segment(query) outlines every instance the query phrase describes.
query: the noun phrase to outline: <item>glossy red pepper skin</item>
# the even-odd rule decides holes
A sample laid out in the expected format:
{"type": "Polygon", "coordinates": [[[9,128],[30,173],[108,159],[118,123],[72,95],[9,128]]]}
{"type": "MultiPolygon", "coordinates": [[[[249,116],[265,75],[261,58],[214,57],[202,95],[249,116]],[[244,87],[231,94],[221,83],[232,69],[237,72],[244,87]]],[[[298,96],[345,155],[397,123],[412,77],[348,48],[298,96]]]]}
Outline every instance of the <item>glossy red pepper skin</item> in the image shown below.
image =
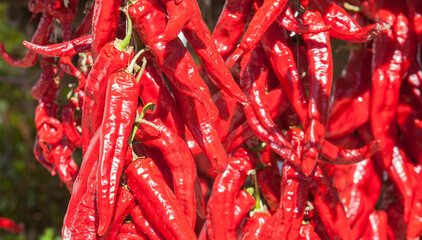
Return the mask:
{"type": "Polygon", "coordinates": [[[321,239],[317,233],[315,231],[314,227],[310,224],[304,224],[306,225],[302,225],[300,229],[300,234],[298,239],[301,240],[319,240],[321,239]]]}
{"type": "MultiPolygon", "coordinates": [[[[422,225],[420,220],[422,216],[422,195],[421,188],[422,188],[420,184],[418,184],[415,189],[415,193],[413,197],[412,205],[411,210],[409,216],[409,220],[407,225],[406,238],[409,239],[413,239],[419,237],[422,232],[422,225]]],[[[422,175],[420,172],[417,177],[418,182],[420,182],[422,175]]]]}
{"type": "Polygon", "coordinates": [[[418,41],[420,45],[422,42],[422,4],[418,1],[406,0],[406,4],[409,20],[411,23],[415,32],[418,41]]]}
{"type": "Polygon", "coordinates": [[[143,159],[140,159],[132,163],[126,168],[125,173],[127,177],[127,182],[130,189],[136,198],[138,203],[142,204],[142,208],[149,219],[166,239],[196,239],[195,234],[189,223],[185,217],[182,209],[175,196],[167,186],[161,174],[158,169],[150,158],[143,159]]]}
{"type": "Polygon", "coordinates": [[[92,171],[86,176],[86,190],[77,205],[74,211],[75,212],[72,220],[71,227],[69,230],[69,236],[63,236],[63,239],[69,239],[80,240],[87,239],[92,240],[97,239],[98,212],[95,202],[96,199],[95,194],[96,178],[97,162],[95,162],[91,169],[92,171]]]}
{"type": "Polygon", "coordinates": [[[218,52],[216,45],[208,28],[201,16],[201,11],[197,2],[198,1],[192,1],[193,15],[183,32],[184,35],[203,64],[204,67],[210,78],[216,86],[235,99],[239,102],[243,104],[247,103],[247,99],[235,81],[233,77],[220,54],[218,52]]]}
{"type": "MultiPolygon", "coordinates": [[[[302,36],[305,42],[308,61],[309,63],[309,72],[311,87],[310,85],[308,112],[307,119],[305,126],[305,144],[302,155],[302,169],[306,176],[310,175],[315,167],[316,162],[323,140],[324,142],[325,127],[328,121],[329,99],[331,94],[331,90],[333,74],[333,65],[332,60],[330,38],[329,33],[323,32],[324,33],[312,34],[303,34],[302,36]]],[[[321,15],[317,12],[308,11],[301,17],[305,24],[318,24],[322,22],[321,15]]]]}
{"type": "Polygon", "coordinates": [[[129,215],[136,204],[136,202],[135,198],[129,190],[124,188],[125,187],[119,187],[119,190],[118,190],[116,202],[118,207],[115,209],[113,217],[112,223],[105,236],[104,235],[104,239],[110,240],[114,240],[117,236],[122,225],[127,216],[129,215]]]}
{"type": "Polygon", "coordinates": [[[239,158],[233,157],[229,159],[229,163],[225,171],[217,176],[214,183],[211,197],[208,203],[210,218],[209,226],[212,226],[213,232],[212,236],[208,231],[208,239],[236,239],[235,231],[233,206],[237,195],[244,181],[248,175],[248,171],[252,169],[253,167],[250,159],[246,158],[239,158]]]}
{"type": "Polygon", "coordinates": [[[235,62],[239,59],[246,53],[253,49],[259,42],[267,30],[280,14],[283,10],[287,2],[286,0],[266,0],[263,4],[256,12],[249,25],[237,49],[233,53],[227,63],[228,68],[232,68],[235,62]]]}
{"type": "Polygon", "coordinates": [[[136,225],[141,231],[147,235],[150,240],[163,240],[165,239],[155,226],[153,225],[142,209],[139,205],[137,205],[132,209],[131,214],[131,216],[133,220],[136,225]]]}
{"type": "Polygon", "coordinates": [[[145,114],[144,119],[154,124],[158,127],[160,134],[158,137],[151,136],[150,131],[154,132],[155,129],[149,125],[140,123],[135,139],[150,147],[158,148],[163,154],[165,160],[170,169],[173,180],[173,184],[175,195],[183,209],[186,218],[192,227],[195,227],[196,217],[196,200],[194,194],[194,183],[197,177],[195,161],[185,141],[169,128],[158,118],[154,115],[150,114],[145,114]]]}
{"type": "MultiPolygon", "coordinates": [[[[120,228],[119,233],[126,234],[136,234],[140,235],[143,234],[143,233],[136,224],[132,221],[128,222],[127,221],[123,223],[120,228]]],[[[135,208],[136,206],[132,207],[135,208]]]]}
{"type": "Polygon", "coordinates": [[[63,127],[60,121],[56,118],[56,114],[55,110],[57,106],[55,103],[50,102],[46,102],[41,100],[38,105],[36,109],[35,116],[35,126],[37,130],[40,140],[47,143],[52,144],[58,143],[62,139],[63,135],[63,127]]]}
{"type": "MultiPolygon", "coordinates": [[[[72,235],[72,225],[76,214],[77,208],[88,188],[90,187],[88,182],[90,175],[95,175],[91,178],[94,178],[94,185],[95,183],[95,178],[96,174],[91,174],[97,167],[97,162],[99,154],[99,149],[100,141],[99,139],[100,133],[99,129],[93,136],[87,149],[84,154],[81,167],[78,175],[73,186],[73,190],[64,219],[62,230],[62,238],[65,240],[71,239],[72,235]]],[[[95,185],[93,187],[95,190],[95,185]]]]}
{"type": "Polygon", "coordinates": [[[332,138],[344,136],[349,133],[358,128],[368,121],[369,117],[369,108],[371,87],[370,72],[370,68],[372,55],[368,48],[362,47],[358,50],[354,50],[350,51],[348,64],[342,72],[341,76],[335,80],[332,93],[333,97],[333,102],[331,103],[328,123],[325,136],[327,138],[332,138]],[[354,117],[359,115],[359,118],[354,117]]]}
{"type": "Polygon", "coordinates": [[[387,233],[388,217],[386,212],[384,211],[376,211],[374,210],[369,216],[369,223],[366,227],[366,229],[362,237],[362,239],[374,239],[387,240],[388,238],[387,233]]]}
{"type": "MultiPolygon", "coordinates": [[[[3,42],[0,42],[0,53],[2,57],[9,65],[17,67],[26,68],[33,66],[37,62],[38,54],[30,50],[27,51],[23,59],[19,59],[15,58],[6,52],[3,42]]],[[[31,42],[42,45],[48,40],[49,36],[49,29],[53,19],[51,15],[46,12],[44,12],[39,23],[36,31],[33,36],[31,42]]]]}
{"type": "Polygon", "coordinates": [[[122,172],[124,166],[129,137],[135,117],[138,102],[139,86],[134,76],[124,71],[119,71],[111,75],[107,80],[107,87],[103,118],[100,129],[100,151],[97,178],[97,202],[99,218],[98,234],[102,237],[110,224],[113,212],[116,202],[116,194],[122,172]]]}
{"type": "Polygon", "coordinates": [[[323,17],[324,23],[331,26],[330,36],[334,38],[360,43],[369,41],[375,38],[382,32],[391,26],[387,23],[377,23],[369,25],[363,28],[346,12],[346,10],[339,6],[335,3],[329,1],[329,6],[325,9],[323,13],[323,17]]]}
{"type": "Polygon", "coordinates": [[[241,236],[241,240],[253,240],[258,239],[258,238],[260,234],[264,229],[265,224],[267,220],[271,217],[270,213],[266,212],[256,212],[250,217],[248,219],[243,227],[243,230],[241,236]]]}
{"type": "MultiPolygon", "coordinates": [[[[153,113],[162,120],[165,124],[167,126],[180,137],[183,138],[185,137],[185,128],[182,116],[180,115],[180,111],[174,99],[165,83],[161,71],[153,64],[149,64],[151,65],[147,65],[139,82],[140,87],[140,91],[139,95],[144,103],[154,103],[156,107],[153,113]]],[[[153,61],[151,55],[151,61],[148,57],[149,62],[153,61]]]]}
{"type": "Polygon", "coordinates": [[[131,51],[127,52],[117,49],[114,42],[110,42],[104,46],[98,57],[96,59],[92,68],[89,73],[84,91],[85,98],[84,99],[84,103],[82,111],[82,128],[83,142],[82,146],[83,152],[85,152],[93,135],[100,126],[103,119],[107,85],[107,79],[114,73],[127,67],[133,57],[133,52],[131,51]]]}
{"type": "Polygon", "coordinates": [[[132,234],[127,234],[119,233],[117,236],[116,240],[147,240],[149,239],[146,235],[142,233],[138,235],[132,234]]]}
{"type": "Polygon", "coordinates": [[[238,42],[243,34],[247,19],[249,13],[252,7],[253,0],[226,0],[224,7],[219,17],[215,27],[212,33],[212,38],[214,39],[217,49],[219,53],[222,57],[225,62],[227,59],[236,47],[238,42]]]}
{"type": "Polygon", "coordinates": [[[76,178],[78,174],[79,169],[77,165],[72,158],[73,148],[61,141],[61,142],[56,143],[51,146],[51,152],[54,162],[55,168],[61,180],[65,184],[68,189],[71,194],[73,190],[73,185],[76,178]]]}
{"type": "Polygon", "coordinates": [[[168,78],[175,88],[186,95],[194,98],[200,102],[205,108],[211,118],[214,119],[218,116],[218,111],[213,102],[209,93],[208,88],[201,78],[192,57],[179,38],[166,42],[161,42],[153,41],[156,36],[162,32],[166,25],[166,17],[158,1],[146,0],[139,0],[129,6],[128,11],[133,23],[134,28],[137,32],[143,43],[145,44],[155,57],[159,67],[168,78]]]}
{"type": "Polygon", "coordinates": [[[89,51],[91,48],[92,38],[91,34],[86,36],[80,37],[66,42],[49,45],[39,45],[36,43],[24,41],[23,44],[24,46],[33,51],[44,56],[57,57],[68,56],[72,56],[84,52],[89,51]]]}
{"type": "Polygon", "coordinates": [[[92,44],[91,51],[94,61],[100,53],[102,49],[106,44],[115,39],[115,32],[119,23],[120,11],[119,9],[123,1],[119,0],[106,1],[102,0],[95,0],[94,7],[92,22],[92,44]]]}
{"type": "Polygon", "coordinates": [[[184,0],[177,3],[176,1],[160,0],[161,4],[164,6],[168,16],[168,22],[165,30],[159,35],[156,38],[157,41],[169,41],[174,39],[178,37],[179,33],[183,30],[191,19],[194,13],[194,0],[184,0]]]}
{"type": "MultiPolygon", "coordinates": [[[[379,148],[379,152],[382,160],[382,165],[386,168],[390,168],[393,150],[397,136],[397,130],[395,124],[395,113],[399,99],[399,93],[402,79],[409,66],[414,54],[414,40],[409,27],[409,23],[404,14],[399,14],[395,15],[396,8],[403,7],[402,4],[395,4],[391,1],[385,1],[383,6],[378,6],[380,14],[378,16],[383,20],[392,25],[392,28],[385,31],[378,37],[374,40],[372,48],[373,53],[371,105],[370,114],[372,133],[374,138],[381,140],[379,148]]],[[[380,1],[377,5],[381,5],[380,1]]]]}
{"type": "Polygon", "coordinates": [[[322,167],[318,163],[314,174],[310,183],[310,191],[314,197],[315,201],[315,205],[320,215],[322,223],[329,236],[333,238],[353,239],[353,234],[351,230],[345,213],[344,208],[338,196],[338,192],[335,188],[330,178],[322,167]]]}

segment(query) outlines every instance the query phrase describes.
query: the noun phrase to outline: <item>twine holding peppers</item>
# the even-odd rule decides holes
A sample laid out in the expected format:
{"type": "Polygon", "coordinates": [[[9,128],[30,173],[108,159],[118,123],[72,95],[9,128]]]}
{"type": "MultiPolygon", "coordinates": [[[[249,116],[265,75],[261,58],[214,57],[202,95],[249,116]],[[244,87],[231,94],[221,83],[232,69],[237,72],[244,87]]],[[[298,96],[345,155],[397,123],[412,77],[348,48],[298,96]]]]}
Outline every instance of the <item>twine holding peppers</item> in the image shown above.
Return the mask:
{"type": "Polygon", "coordinates": [[[71,28],[79,0],[30,0],[28,7],[31,12],[43,14],[31,42],[23,41],[28,50],[23,60],[12,57],[0,42],[0,54],[10,65],[25,68],[33,66],[41,54],[42,74],[30,93],[39,102],[35,116],[37,133],[34,149],[35,159],[53,175],[57,174],[71,194],[62,229],[62,239],[218,239],[414,239],[422,234],[421,156],[422,136],[422,74],[420,50],[422,41],[422,5],[419,1],[367,0],[346,2],[325,0],[227,0],[213,31],[209,31],[196,0],[95,0],[74,34],[71,28]],[[350,53],[349,62],[339,78],[333,80],[332,38],[345,40],[350,53]],[[72,87],[66,105],[60,106],[57,100],[60,80],[65,74],[75,77],[78,84],[72,87]],[[53,19],[60,23],[63,42],[50,42],[53,19]],[[76,147],[83,151],[82,166],[77,166],[72,154],[76,147]],[[193,51],[189,52],[178,36],[182,32],[193,51]],[[124,40],[116,39],[124,25],[126,29],[124,40]],[[127,19],[120,17],[122,6],[127,19]],[[138,47],[144,48],[134,56],[138,47]]]}

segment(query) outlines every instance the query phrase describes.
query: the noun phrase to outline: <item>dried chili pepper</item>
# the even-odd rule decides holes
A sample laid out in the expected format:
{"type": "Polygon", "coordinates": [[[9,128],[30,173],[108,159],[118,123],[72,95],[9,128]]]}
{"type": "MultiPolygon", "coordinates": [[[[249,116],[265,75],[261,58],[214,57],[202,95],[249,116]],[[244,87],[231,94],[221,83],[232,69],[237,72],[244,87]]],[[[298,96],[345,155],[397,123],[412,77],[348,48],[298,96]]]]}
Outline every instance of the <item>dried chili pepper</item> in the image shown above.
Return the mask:
{"type": "Polygon", "coordinates": [[[196,239],[195,234],[189,223],[185,217],[182,209],[175,196],[167,186],[162,176],[152,159],[148,158],[137,160],[129,165],[125,170],[125,174],[127,177],[127,182],[130,189],[136,198],[138,203],[142,204],[142,208],[149,219],[166,239],[196,239]]]}
{"type": "Polygon", "coordinates": [[[161,4],[165,7],[168,17],[168,22],[165,30],[161,34],[157,36],[155,41],[169,41],[175,39],[179,34],[183,30],[194,15],[194,4],[195,0],[184,0],[179,3],[174,1],[160,0],[161,4]]]}
{"type": "Polygon", "coordinates": [[[258,239],[258,238],[260,234],[264,229],[264,228],[266,221],[272,216],[267,212],[256,212],[251,216],[250,216],[243,227],[243,230],[241,236],[241,240],[249,240],[258,239]]]}
{"type": "Polygon", "coordinates": [[[53,57],[58,56],[58,57],[67,56],[71,56],[91,50],[92,36],[88,35],[84,36],[70,40],[66,42],[49,45],[40,45],[36,43],[32,42],[23,41],[23,45],[36,53],[40,54],[44,56],[49,56],[53,57]]]}
{"type": "Polygon", "coordinates": [[[131,214],[131,216],[136,225],[141,231],[147,235],[150,240],[163,240],[165,239],[158,230],[151,222],[142,209],[139,205],[137,205],[132,209],[131,214]]]}
{"type": "Polygon", "coordinates": [[[57,75],[59,70],[57,66],[56,65],[52,63],[52,59],[48,58],[43,58],[40,63],[42,70],[43,70],[40,77],[37,81],[35,85],[32,87],[31,92],[32,97],[37,100],[41,99],[43,95],[47,92],[51,84],[54,89],[54,79],[56,75],[57,75]]]}

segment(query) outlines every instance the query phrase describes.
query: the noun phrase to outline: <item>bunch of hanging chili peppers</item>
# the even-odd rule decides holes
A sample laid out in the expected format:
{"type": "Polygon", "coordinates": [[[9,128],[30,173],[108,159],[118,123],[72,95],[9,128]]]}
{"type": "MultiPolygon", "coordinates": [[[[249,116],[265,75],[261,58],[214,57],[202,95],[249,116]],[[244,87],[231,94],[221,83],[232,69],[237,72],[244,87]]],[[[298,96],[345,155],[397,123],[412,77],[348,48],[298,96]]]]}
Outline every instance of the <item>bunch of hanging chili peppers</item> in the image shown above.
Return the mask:
{"type": "Polygon", "coordinates": [[[25,68],[33,66],[41,55],[41,76],[32,89],[32,95],[38,102],[35,117],[37,133],[34,149],[35,158],[53,175],[57,173],[71,194],[62,230],[63,239],[218,239],[414,239],[422,234],[422,119],[422,2],[413,0],[400,1],[388,0],[227,0],[212,34],[203,20],[197,0],[94,0],[77,30],[71,29],[79,0],[29,0],[29,10],[42,16],[31,42],[23,42],[28,50],[23,60],[11,57],[0,42],[0,54],[10,65],[25,68]],[[339,77],[333,81],[332,38],[344,40],[344,49],[349,50],[349,61],[339,77]],[[65,105],[59,106],[57,99],[61,90],[60,81],[65,74],[75,77],[78,83],[72,88],[65,105]],[[82,148],[83,158],[79,167],[72,158],[75,148],[82,148]],[[52,42],[53,36],[61,28],[61,42],[52,42]],[[189,51],[180,39],[181,33],[194,51],[189,51]]]}

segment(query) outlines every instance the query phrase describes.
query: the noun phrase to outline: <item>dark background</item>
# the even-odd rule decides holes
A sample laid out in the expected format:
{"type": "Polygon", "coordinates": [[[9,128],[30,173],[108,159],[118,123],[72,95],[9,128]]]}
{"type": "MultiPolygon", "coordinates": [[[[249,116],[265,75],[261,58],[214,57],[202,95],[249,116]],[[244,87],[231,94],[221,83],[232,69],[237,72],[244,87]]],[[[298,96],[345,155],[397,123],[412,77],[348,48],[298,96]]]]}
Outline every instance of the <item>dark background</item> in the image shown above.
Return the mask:
{"type": "MultiPolygon", "coordinates": [[[[34,115],[37,102],[32,99],[30,92],[32,86],[40,76],[41,70],[38,62],[34,67],[23,69],[12,67],[0,58],[0,217],[6,217],[25,224],[25,233],[20,235],[10,234],[0,228],[0,239],[38,239],[43,240],[60,239],[60,231],[70,195],[66,188],[60,183],[58,176],[52,176],[35,160],[32,150],[35,136],[34,115]]],[[[22,44],[23,40],[30,40],[37,26],[40,16],[30,21],[32,15],[27,9],[27,1],[13,0],[0,0],[0,41],[4,43],[7,51],[18,57],[24,56],[26,49],[22,44]]],[[[199,0],[203,16],[210,29],[213,29],[224,4],[224,0],[199,0]]],[[[337,51],[344,43],[335,41],[333,45],[335,77],[339,74],[346,60],[347,51],[337,51]]],[[[80,0],[78,7],[78,14],[74,23],[74,30],[82,18],[85,5],[90,3],[85,0],[80,0]]],[[[76,80],[69,76],[62,79],[61,87],[62,95],[66,94],[66,84],[76,80]]],[[[75,156],[75,160],[80,164],[80,157],[75,156]]]]}

